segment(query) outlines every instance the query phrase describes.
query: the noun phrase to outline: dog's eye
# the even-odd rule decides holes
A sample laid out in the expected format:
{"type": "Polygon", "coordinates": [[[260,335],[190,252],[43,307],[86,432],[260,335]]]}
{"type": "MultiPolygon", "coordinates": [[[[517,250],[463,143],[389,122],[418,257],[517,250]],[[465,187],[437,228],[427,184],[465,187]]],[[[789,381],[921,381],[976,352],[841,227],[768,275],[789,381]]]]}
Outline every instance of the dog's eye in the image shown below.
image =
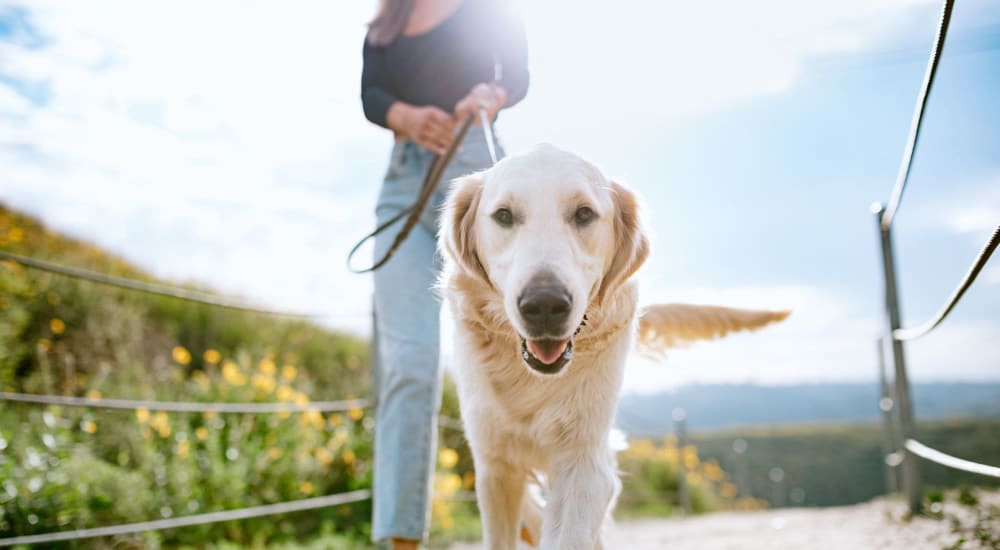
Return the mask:
{"type": "Polygon", "coordinates": [[[493,213],[493,219],[500,225],[504,227],[510,227],[514,224],[514,219],[513,214],[510,209],[506,208],[500,208],[493,213]]]}
{"type": "Polygon", "coordinates": [[[590,208],[586,206],[580,206],[575,213],[575,220],[578,225],[583,226],[587,225],[597,217],[597,214],[590,208]]]}

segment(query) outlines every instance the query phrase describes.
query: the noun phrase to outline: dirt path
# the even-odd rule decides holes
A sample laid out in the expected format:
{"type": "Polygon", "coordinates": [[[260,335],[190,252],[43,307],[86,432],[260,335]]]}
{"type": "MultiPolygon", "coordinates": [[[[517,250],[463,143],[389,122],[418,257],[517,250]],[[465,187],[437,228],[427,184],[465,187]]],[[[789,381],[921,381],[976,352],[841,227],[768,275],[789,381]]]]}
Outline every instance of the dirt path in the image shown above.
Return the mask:
{"type": "MultiPolygon", "coordinates": [[[[812,550],[874,549],[881,550],[901,550],[944,549],[960,538],[951,532],[948,521],[925,518],[903,521],[905,506],[902,501],[880,499],[869,503],[852,506],[831,508],[795,508],[755,512],[724,512],[689,518],[631,521],[618,522],[609,529],[606,541],[608,550],[717,550],[750,550],[808,548],[812,550]]],[[[949,504],[944,511],[969,517],[970,511],[949,504]]],[[[478,544],[453,545],[450,550],[469,550],[481,548],[478,544]]]]}

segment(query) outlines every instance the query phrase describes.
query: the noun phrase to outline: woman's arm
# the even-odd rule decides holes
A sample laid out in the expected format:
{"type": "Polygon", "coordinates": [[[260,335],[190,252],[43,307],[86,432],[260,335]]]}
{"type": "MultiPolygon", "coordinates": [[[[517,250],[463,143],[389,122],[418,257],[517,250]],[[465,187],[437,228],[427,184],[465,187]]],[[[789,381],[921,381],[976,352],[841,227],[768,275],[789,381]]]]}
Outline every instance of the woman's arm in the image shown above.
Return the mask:
{"type": "Polygon", "coordinates": [[[385,58],[385,48],[372,46],[366,38],[363,51],[363,67],[361,83],[361,94],[363,107],[366,118],[376,124],[414,141],[426,149],[439,154],[443,153],[451,141],[454,125],[452,117],[447,113],[433,106],[416,107],[399,99],[392,93],[385,58]]]}
{"type": "Polygon", "coordinates": [[[365,115],[368,120],[380,126],[391,129],[388,119],[388,114],[391,106],[398,100],[390,90],[388,73],[385,60],[385,48],[371,45],[366,36],[363,49],[363,67],[361,81],[361,98],[365,115]]]}

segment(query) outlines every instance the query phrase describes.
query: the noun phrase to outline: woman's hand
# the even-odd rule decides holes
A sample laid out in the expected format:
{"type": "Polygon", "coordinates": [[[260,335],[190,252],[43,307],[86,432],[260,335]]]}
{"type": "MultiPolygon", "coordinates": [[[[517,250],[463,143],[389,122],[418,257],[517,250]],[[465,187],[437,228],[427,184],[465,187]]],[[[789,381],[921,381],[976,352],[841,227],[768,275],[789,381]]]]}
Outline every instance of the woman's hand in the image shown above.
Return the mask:
{"type": "Polygon", "coordinates": [[[458,102],[455,108],[455,120],[463,120],[467,116],[473,116],[474,123],[480,122],[478,109],[484,109],[490,121],[495,120],[497,112],[505,105],[507,98],[506,92],[501,86],[481,83],[472,88],[464,98],[458,102]]]}
{"type": "Polygon", "coordinates": [[[436,154],[443,154],[454,139],[455,123],[452,116],[439,108],[432,106],[415,106],[400,102],[395,102],[389,109],[387,113],[387,121],[390,128],[415,142],[422,147],[436,154]]]}

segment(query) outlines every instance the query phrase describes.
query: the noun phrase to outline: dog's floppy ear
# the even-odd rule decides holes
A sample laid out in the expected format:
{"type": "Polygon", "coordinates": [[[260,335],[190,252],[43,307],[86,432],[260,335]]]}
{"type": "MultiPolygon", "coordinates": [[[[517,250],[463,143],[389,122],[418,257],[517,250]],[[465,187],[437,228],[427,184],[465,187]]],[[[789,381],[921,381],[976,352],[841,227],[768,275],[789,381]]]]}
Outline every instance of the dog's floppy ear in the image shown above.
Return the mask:
{"type": "Polygon", "coordinates": [[[484,173],[475,173],[453,181],[445,205],[441,228],[441,243],[444,252],[465,271],[488,280],[487,274],[477,254],[474,230],[475,216],[482,192],[484,173]]]}
{"type": "Polygon", "coordinates": [[[644,263],[649,253],[649,242],[640,225],[638,211],[638,202],[634,193],[619,183],[612,181],[610,187],[615,210],[614,214],[615,252],[609,268],[601,282],[597,297],[598,301],[603,301],[607,295],[627,281],[644,263]]]}

